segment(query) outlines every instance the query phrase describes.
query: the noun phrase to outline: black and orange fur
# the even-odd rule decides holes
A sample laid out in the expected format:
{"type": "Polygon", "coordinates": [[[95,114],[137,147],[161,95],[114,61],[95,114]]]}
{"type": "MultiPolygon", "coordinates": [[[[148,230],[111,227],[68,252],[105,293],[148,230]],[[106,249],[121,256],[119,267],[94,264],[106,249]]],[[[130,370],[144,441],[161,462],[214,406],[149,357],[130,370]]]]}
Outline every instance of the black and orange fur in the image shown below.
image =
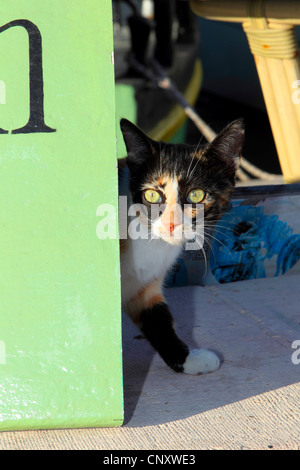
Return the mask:
{"type": "MultiPolygon", "coordinates": [[[[204,205],[204,224],[210,227],[216,223],[225,211],[234,188],[236,171],[239,165],[244,133],[243,121],[238,120],[228,125],[216,138],[213,142],[202,148],[183,144],[172,144],[154,141],[146,136],[143,132],[124,118],[121,122],[121,127],[128,154],[120,163],[120,179],[127,170],[128,184],[125,193],[131,202],[149,210],[149,205],[144,197],[146,189],[153,189],[161,194],[161,212],[158,210],[158,220],[149,222],[150,241],[121,240],[122,301],[124,309],[169,366],[175,371],[195,374],[212,371],[219,367],[219,360],[215,354],[203,349],[191,351],[179,338],[173,326],[173,319],[163,295],[163,282],[166,274],[176,259],[184,244],[188,224],[192,229],[198,205],[194,204],[188,215],[189,220],[187,224],[176,221],[169,228],[164,219],[171,211],[170,206],[175,203],[182,208],[183,213],[189,191],[199,188],[205,192],[206,198],[200,203],[204,205]],[[173,232],[175,224],[178,231],[183,234],[182,242],[175,243],[173,232]],[[151,234],[155,229],[158,234],[158,239],[151,241],[151,234]]],[[[172,213],[173,221],[177,218],[176,213],[172,213]]]]}

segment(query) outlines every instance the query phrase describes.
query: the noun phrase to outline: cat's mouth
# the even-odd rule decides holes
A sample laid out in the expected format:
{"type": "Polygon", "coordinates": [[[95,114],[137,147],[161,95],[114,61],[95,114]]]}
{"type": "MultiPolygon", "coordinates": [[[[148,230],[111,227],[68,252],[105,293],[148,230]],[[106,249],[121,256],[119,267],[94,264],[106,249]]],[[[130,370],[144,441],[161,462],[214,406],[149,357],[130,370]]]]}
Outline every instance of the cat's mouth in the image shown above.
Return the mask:
{"type": "Polygon", "coordinates": [[[168,243],[172,244],[173,245],[180,245],[185,241],[183,236],[176,236],[173,232],[169,232],[169,233],[161,235],[161,238],[168,243]]]}
{"type": "MultiPolygon", "coordinates": [[[[139,206],[138,215],[138,220],[140,224],[140,230],[143,229],[143,234],[142,238],[152,239],[160,239],[171,245],[178,246],[185,244],[187,242],[194,242],[196,238],[203,238],[203,235],[201,231],[204,225],[202,221],[195,225],[195,221],[182,212],[180,207],[174,212],[159,214],[159,217],[153,218],[153,214],[149,214],[144,205],[139,206]]],[[[141,235],[141,231],[137,233],[141,235]]]]}
{"type": "Polygon", "coordinates": [[[178,225],[174,227],[171,226],[167,228],[162,225],[163,224],[159,224],[155,228],[154,232],[156,232],[158,236],[166,242],[172,245],[177,245],[177,246],[181,245],[186,242],[195,238],[195,234],[189,229],[187,230],[183,224],[178,225]]]}

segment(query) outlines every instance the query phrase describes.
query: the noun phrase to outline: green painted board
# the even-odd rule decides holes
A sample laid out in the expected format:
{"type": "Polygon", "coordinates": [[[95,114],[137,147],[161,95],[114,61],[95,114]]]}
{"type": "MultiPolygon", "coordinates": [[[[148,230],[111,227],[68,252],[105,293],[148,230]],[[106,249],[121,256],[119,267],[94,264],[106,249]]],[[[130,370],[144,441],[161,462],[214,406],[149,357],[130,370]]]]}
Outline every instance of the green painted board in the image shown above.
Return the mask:
{"type": "Polygon", "coordinates": [[[117,83],[115,88],[116,108],[116,120],[117,148],[117,152],[118,158],[124,158],[127,153],[125,145],[119,123],[121,118],[125,118],[136,124],[137,124],[137,104],[135,96],[135,89],[132,85],[122,84],[117,83]]]}
{"type": "Polygon", "coordinates": [[[117,210],[116,142],[111,0],[10,0],[1,2],[0,9],[0,298],[0,430],[10,430],[105,426],[122,425],[123,413],[122,377],[120,282],[118,240],[97,238],[97,207],[110,202],[117,210]]]}

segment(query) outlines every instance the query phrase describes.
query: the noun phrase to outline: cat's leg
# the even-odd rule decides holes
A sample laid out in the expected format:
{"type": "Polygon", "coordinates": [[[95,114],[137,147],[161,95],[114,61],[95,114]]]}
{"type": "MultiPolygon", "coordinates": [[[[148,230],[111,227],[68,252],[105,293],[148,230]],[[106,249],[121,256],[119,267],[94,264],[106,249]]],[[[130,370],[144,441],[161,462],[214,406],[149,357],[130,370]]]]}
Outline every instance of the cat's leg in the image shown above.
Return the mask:
{"type": "Polygon", "coordinates": [[[179,339],[174,329],[172,316],[161,292],[161,281],[153,281],[137,293],[127,304],[126,311],[148,340],[168,365],[177,372],[181,372],[195,375],[215,371],[220,365],[220,361],[216,354],[206,349],[195,349],[190,351],[187,345],[179,339]]]}

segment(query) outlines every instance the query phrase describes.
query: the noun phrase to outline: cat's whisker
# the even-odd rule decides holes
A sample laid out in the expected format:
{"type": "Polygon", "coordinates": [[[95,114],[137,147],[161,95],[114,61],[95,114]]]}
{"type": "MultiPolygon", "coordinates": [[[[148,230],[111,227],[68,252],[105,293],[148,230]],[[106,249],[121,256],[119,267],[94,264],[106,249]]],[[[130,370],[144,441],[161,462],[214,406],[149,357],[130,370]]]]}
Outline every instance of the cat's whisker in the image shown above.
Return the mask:
{"type": "Polygon", "coordinates": [[[231,235],[236,236],[236,230],[225,226],[221,226],[219,231],[218,228],[216,228],[213,230],[211,231],[215,234],[219,234],[223,236],[228,238],[229,239],[231,238],[229,234],[228,233],[230,233],[231,235]],[[227,233],[225,232],[229,232],[227,233]]]}
{"type": "MultiPolygon", "coordinates": [[[[235,228],[233,228],[232,228],[227,225],[222,225],[218,223],[214,223],[210,225],[208,221],[207,223],[206,221],[205,226],[213,230],[215,230],[219,228],[223,228],[222,229],[234,232],[236,231],[235,228]]],[[[237,226],[236,222],[232,222],[232,225],[235,227],[237,226]]]]}
{"type": "Polygon", "coordinates": [[[216,256],[214,248],[212,241],[206,238],[205,242],[206,242],[209,248],[209,253],[212,253],[214,257],[215,263],[216,261],[216,256]]]}
{"type": "Polygon", "coordinates": [[[194,152],[189,165],[187,172],[187,179],[189,182],[189,178],[191,167],[192,165],[197,152],[197,148],[195,151],[196,152],[194,152]]]}
{"type": "Polygon", "coordinates": [[[206,275],[208,270],[208,265],[207,258],[204,248],[201,248],[201,252],[202,251],[205,262],[205,270],[203,276],[204,279],[206,275]]]}
{"type": "Polygon", "coordinates": [[[200,158],[198,158],[195,165],[194,166],[190,174],[189,175],[188,180],[186,181],[190,181],[196,169],[198,164],[199,164],[200,160],[200,158]]]}
{"type": "MultiPolygon", "coordinates": [[[[233,216],[231,217],[231,221],[228,216],[229,215],[231,214],[227,213],[226,215],[226,224],[230,224],[235,226],[243,221],[243,218],[241,217],[237,218],[235,215],[234,218],[236,220],[232,220],[233,218],[233,216]]],[[[208,225],[210,223],[217,225],[221,225],[218,223],[221,222],[225,223],[225,220],[224,220],[221,218],[217,219],[212,219],[206,220],[206,225],[208,225]]]]}
{"type": "Polygon", "coordinates": [[[199,245],[199,249],[203,254],[203,256],[205,264],[205,268],[204,273],[202,277],[205,278],[206,275],[208,270],[208,262],[206,253],[204,247],[205,242],[207,242],[205,235],[203,236],[197,233],[196,232],[195,243],[199,245]],[[199,239],[200,237],[200,241],[199,239]]]}
{"type": "Polygon", "coordinates": [[[187,178],[189,181],[189,174],[191,167],[191,166],[196,155],[198,151],[198,149],[201,143],[201,141],[203,137],[203,135],[202,135],[199,140],[196,148],[191,159],[191,161],[187,171],[187,178]]]}
{"type": "Polygon", "coordinates": [[[230,256],[233,258],[233,256],[229,249],[225,244],[215,237],[211,235],[208,236],[213,239],[214,240],[215,240],[225,248],[230,256]]]}
{"type": "Polygon", "coordinates": [[[150,243],[150,242],[154,240],[155,238],[151,236],[151,235],[150,233],[150,238],[147,244],[147,247],[150,243]]]}
{"type": "MultiPolygon", "coordinates": [[[[225,230],[218,230],[216,229],[212,232],[215,234],[220,234],[226,237],[228,238],[226,239],[230,239],[231,238],[230,235],[229,236],[226,232],[225,234],[225,230]]],[[[233,229],[227,229],[234,234],[235,233],[233,229]]]]}

